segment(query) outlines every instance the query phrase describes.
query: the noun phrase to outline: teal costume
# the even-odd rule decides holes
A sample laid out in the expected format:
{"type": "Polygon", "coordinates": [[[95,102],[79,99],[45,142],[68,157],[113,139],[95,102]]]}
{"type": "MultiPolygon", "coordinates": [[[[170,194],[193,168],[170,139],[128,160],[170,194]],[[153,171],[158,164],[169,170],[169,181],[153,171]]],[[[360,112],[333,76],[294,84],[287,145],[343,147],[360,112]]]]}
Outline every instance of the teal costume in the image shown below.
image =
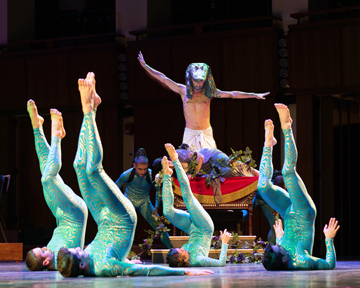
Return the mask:
{"type": "Polygon", "coordinates": [[[117,276],[121,275],[132,276],[139,275],[143,276],[152,275],[184,275],[184,269],[171,269],[166,267],[151,265],[146,266],[126,263],[123,262],[128,255],[132,246],[137,219],[135,209],[130,200],[124,196],[116,185],[105,172],[102,165],[103,152],[101,143],[95,120],[95,111],[84,115],[83,122],[80,133],[77,152],[74,165],[82,195],[98,227],[98,231],[93,241],[86,247],[85,251],[89,254],[90,258],[89,276],[117,276]]]}
{"type": "Polygon", "coordinates": [[[188,210],[188,212],[179,209],[175,209],[173,205],[174,199],[172,188],[171,177],[170,175],[164,174],[163,190],[162,196],[163,200],[163,208],[164,214],[171,223],[189,235],[189,241],[182,246],[189,254],[189,266],[196,267],[204,266],[205,267],[225,266],[228,244],[223,244],[221,250],[219,260],[213,259],[208,257],[212,236],[213,236],[214,226],[212,219],[206,211],[194,196],[191,190],[189,181],[178,159],[177,161],[173,161],[182,193],[183,200],[188,210]]]}
{"type": "Polygon", "coordinates": [[[258,190],[263,199],[274,209],[281,215],[284,221],[284,236],[280,239],[276,239],[276,243],[282,246],[287,252],[289,256],[288,270],[300,269],[304,270],[327,269],[334,269],[336,265],[336,257],[333,239],[326,239],[326,245],[327,251],[326,256],[326,260],[310,256],[312,255],[314,235],[314,225],[316,214],[316,207],[308,193],[304,184],[296,171],[297,151],[291,128],[283,130],[285,141],[285,161],[282,172],[287,191],[271,183],[273,171],[272,160],[272,147],[264,147],[260,167],[260,175],[258,185],[258,190]]]}
{"type": "MultiPolygon", "coordinates": [[[[273,244],[276,244],[276,238],[275,231],[273,226],[278,219],[279,219],[279,215],[273,215],[274,208],[273,210],[262,198],[259,192],[257,190],[256,193],[254,197],[252,202],[253,204],[253,208],[254,210],[257,206],[261,207],[262,211],[267,219],[270,226],[270,229],[267,237],[267,241],[273,244]]],[[[248,211],[246,210],[242,210],[243,214],[244,221],[246,221],[248,217],[248,211]]]]}
{"type": "MultiPolygon", "coordinates": [[[[131,201],[134,206],[141,214],[152,227],[155,231],[156,228],[153,222],[152,214],[154,207],[150,201],[149,192],[151,188],[152,184],[147,182],[146,176],[140,177],[135,171],[135,175],[132,181],[128,183],[129,177],[134,168],[131,168],[126,171],[122,173],[116,183],[119,189],[127,182],[127,186],[125,192],[125,196],[131,201]]],[[[171,245],[168,233],[162,233],[160,239],[165,244],[167,248],[171,248],[171,245]]],[[[157,191],[156,196],[156,200],[155,205],[158,209],[161,201],[161,195],[157,191]]],[[[148,169],[149,174],[151,180],[151,169],[148,169]]]]}
{"type": "Polygon", "coordinates": [[[61,247],[71,248],[72,247],[84,247],[84,243],[88,211],[85,202],[70,189],[63,181],[59,174],[61,166],[61,139],[54,137],[51,138],[51,148],[44,135],[43,128],[34,128],[35,145],[40,165],[42,176],[41,180],[45,199],[47,204],[55,218],[57,226],[49,243],[46,247],[54,253],[53,268],[57,270],[57,258],[58,252],[61,247]]]}

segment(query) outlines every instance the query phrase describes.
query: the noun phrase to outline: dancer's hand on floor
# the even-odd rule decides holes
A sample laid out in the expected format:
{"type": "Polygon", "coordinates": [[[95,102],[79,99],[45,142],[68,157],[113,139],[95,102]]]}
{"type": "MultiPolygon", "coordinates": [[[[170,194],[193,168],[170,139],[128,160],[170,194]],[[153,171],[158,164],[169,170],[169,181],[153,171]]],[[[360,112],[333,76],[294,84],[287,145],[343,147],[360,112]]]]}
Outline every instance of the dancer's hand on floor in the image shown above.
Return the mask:
{"type": "Polygon", "coordinates": [[[198,270],[192,269],[194,270],[186,269],[185,271],[185,275],[190,276],[194,276],[205,275],[214,274],[214,272],[210,270],[198,270]]]}
{"type": "Polygon", "coordinates": [[[327,239],[333,239],[336,235],[336,234],[340,227],[338,224],[338,222],[335,218],[331,218],[328,225],[326,224],[324,227],[324,231],[323,229],[324,234],[327,239]]]}

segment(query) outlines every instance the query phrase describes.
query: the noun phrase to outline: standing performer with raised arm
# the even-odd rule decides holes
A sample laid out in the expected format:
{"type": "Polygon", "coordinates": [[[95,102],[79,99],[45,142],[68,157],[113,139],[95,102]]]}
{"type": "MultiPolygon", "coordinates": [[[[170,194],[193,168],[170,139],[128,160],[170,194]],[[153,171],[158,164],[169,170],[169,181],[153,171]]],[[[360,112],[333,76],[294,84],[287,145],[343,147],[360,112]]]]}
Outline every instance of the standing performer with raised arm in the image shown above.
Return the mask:
{"type": "Polygon", "coordinates": [[[266,246],[262,263],[267,270],[287,270],[300,269],[304,270],[321,269],[334,269],[336,265],[336,257],[333,239],[336,235],[339,228],[338,223],[334,217],[330,219],[329,225],[325,225],[324,230],[327,251],[326,256],[326,260],[310,256],[312,255],[314,236],[314,226],[316,214],[316,207],[308,193],[304,184],[296,171],[297,151],[291,128],[292,121],[288,107],[283,104],[275,104],[280,120],[285,139],[285,160],[282,172],[287,191],[282,188],[271,183],[273,171],[272,160],[272,153],[273,147],[277,142],[274,136],[274,126],[271,120],[265,120],[265,140],[259,174],[258,191],[264,200],[281,215],[285,223],[285,231],[282,230],[280,219],[274,226],[276,235],[276,246],[270,243],[266,246]]]}
{"type": "Polygon", "coordinates": [[[165,144],[165,147],[174,165],[180,185],[184,202],[189,212],[174,208],[174,197],[172,189],[171,179],[172,171],[169,167],[167,157],[163,157],[162,161],[164,178],[162,195],[163,199],[163,213],[172,224],[189,235],[189,241],[180,248],[174,248],[169,251],[166,258],[170,267],[196,267],[225,266],[228,244],[232,235],[225,230],[224,233],[221,232],[222,245],[219,260],[208,257],[212,236],[213,238],[214,225],[210,216],[194,196],[191,190],[189,180],[185,172],[178,159],[178,155],[174,147],[170,144],[165,144]]]}
{"type": "Polygon", "coordinates": [[[26,265],[29,270],[36,271],[47,269],[52,270],[57,270],[57,258],[58,250],[62,247],[69,247],[79,246],[83,248],[88,214],[86,205],[82,198],[78,197],[64,182],[59,174],[61,166],[61,141],[66,135],[63,123],[62,114],[54,108],[50,110],[52,124],[51,127],[51,145],[50,147],[44,135],[43,126],[44,119],[38,113],[34,100],[27,101],[27,108],[31,121],[34,133],[35,141],[35,146],[40,165],[42,176],[41,180],[45,199],[48,206],[56,219],[57,227],[54,231],[51,239],[47,246],[40,248],[34,248],[27,253],[26,260],[26,265]]]}
{"type": "Polygon", "coordinates": [[[209,66],[204,63],[193,63],[189,65],[186,71],[186,85],[177,83],[167,77],[162,73],[154,69],[147,65],[141,52],[139,52],[138,59],[141,65],[150,76],[160,83],[165,85],[174,92],[180,94],[183,104],[183,108],[186,125],[182,142],[187,144],[197,150],[205,148],[216,148],[216,144],[213,135],[213,131],[210,122],[210,102],[212,98],[230,98],[237,99],[254,98],[264,100],[269,93],[251,93],[236,91],[227,92],[217,89],[209,66]]]}
{"type": "Polygon", "coordinates": [[[78,148],[74,164],[82,195],[98,227],[98,231],[93,241],[83,250],[79,248],[60,248],[58,259],[58,270],[65,277],[75,277],[79,275],[92,276],[141,276],[164,275],[191,275],[210,274],[212,271],[190,271],[182,269],[172,269],[167,267],[151,265],[141,265],[124,262],[128,255],[132,246],[137,219],[135,209],[131,202],[121,192],[117,186],[105,172],[102,165],[103,153],[102,146],[95,119],[96,111],[102,100],[95,90],[95,74],[89,72],[86,79],[79,79],[78,84],[84,116],[78,143],[78,148]]]}

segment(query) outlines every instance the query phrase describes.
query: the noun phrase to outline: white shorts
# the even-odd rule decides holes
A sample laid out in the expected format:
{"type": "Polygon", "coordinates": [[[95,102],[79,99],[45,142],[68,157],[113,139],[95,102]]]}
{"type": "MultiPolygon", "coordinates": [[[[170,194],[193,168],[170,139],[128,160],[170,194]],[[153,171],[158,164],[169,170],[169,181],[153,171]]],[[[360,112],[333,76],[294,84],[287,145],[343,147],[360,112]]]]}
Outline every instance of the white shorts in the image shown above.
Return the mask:
{"type": "Polygon", "coordinates": [[[197,151],[204,148],[217,148],[215,141],[213,137],[213,131],[211,126],[205,130],[194,130],[187,128],[185,128],[183,139],[183,143],[189,144],[188,145],[192,148],[193,148],[197,151]]]}

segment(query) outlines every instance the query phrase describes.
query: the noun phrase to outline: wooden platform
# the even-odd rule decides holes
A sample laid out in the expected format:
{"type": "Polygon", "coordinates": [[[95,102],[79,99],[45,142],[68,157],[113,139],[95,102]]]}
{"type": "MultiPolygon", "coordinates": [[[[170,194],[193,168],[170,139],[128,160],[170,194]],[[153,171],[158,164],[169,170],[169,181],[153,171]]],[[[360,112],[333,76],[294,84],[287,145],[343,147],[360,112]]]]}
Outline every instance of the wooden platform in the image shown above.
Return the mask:
{"type": "Polygon", "coordinates": [[[0,243],[0,261],[22,261],[23,259],[23,243],[0,243]]]}
{"type": "MultiPolygon", "coordinates": [[[[186,243],[189,241],[189,236],[169,236],[171,244],[172,244],[173,248],[180,248],[186,243]]],[[[237,237],[240,239],[240,245],[243,245],[247,243],[251,244],[255,241],[256,237],[256,235],[242,235],[237,237]]],[[[230,238],[229,245],[233,244],[232,243],[232,240],[230,238]]]]}
{"type": "MultiPolygon", "coordinates": [[[[152,261],[155,264],[166,263],[166,256],[170,249],[151,249],[152,261]]],[[[173,248],[181,248],[184,244],[188,242],[190,236],[169,236],[173,248]]],[[[251,244],[255,241],[256,237],[255,235],[249,236],[239,236],[240,241],[240,245],[243,245],[247,243],[251,244]]],[[[216,259],[219,259],[221,249],[211,249],[209,253],[208,257],[216,259]]],[[[252,254],[253,249],[238,249],[237,252],[245,254],[252,254]]],[[[235,253],[236,249],[228,249],[227,255],[232,255],[235,253]]],[[[230,246],[232,244],[231,239],[229,242],[230,246]]],[[[263,253],[263,250],[257,250],[263,253]]]]}
{"type": "MultiPolygon", "coordinates": [[[[166,256],[170,249],[153,249],[151,250],[152,258],[152,263],[155,264],[165,264],[166,262],[166,256]]],[[[211,249],[209,253],[208,257],[215,259],[219,259],[221,249],[211,249]]],[[[253,249],[238,249],[237,252],[245,254],[251,254],[253,253],[253,249]]],[[[228,257],[229,255],[233,255],[235,253],[236,249],[228,249],[227,253],[228,257]]],[[[264,253],[264,249],[259,249],[258,252],[264,253]]]]}

